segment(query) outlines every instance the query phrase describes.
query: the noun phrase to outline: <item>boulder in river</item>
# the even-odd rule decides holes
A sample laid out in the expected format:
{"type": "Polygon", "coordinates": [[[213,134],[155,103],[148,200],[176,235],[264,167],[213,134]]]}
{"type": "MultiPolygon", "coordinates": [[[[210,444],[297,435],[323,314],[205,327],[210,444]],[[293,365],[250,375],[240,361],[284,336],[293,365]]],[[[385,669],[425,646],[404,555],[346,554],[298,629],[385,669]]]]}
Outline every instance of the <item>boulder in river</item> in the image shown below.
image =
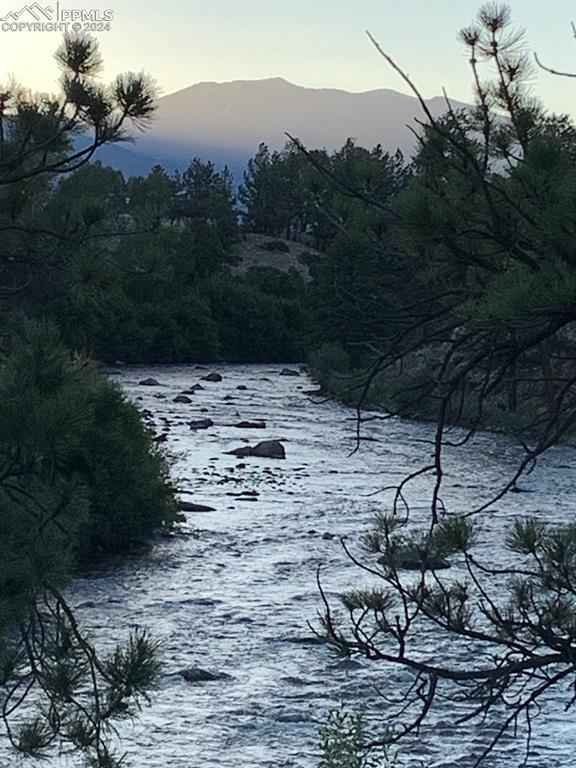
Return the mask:
{"type": "Polygon", "coordinates": [[[242,421],[232,425],[233,427],[245,429],[266,429],[266,422],[262,420],[257,420],[255,421],[242,421]]]}
{"type": "Polygon", "coordinates": [[[258,457],[277,459],[285,459],[285,449],[281,442],[277,440],[268,440],[259,443],[252,449],[250,455],[258,457]]]}
{"type": "Polygon", "coordinates": [[[149,377],[140,381],[139,384],[141,386],[159,386],[159,382],[155,379],[151,377],[149,377]]]}
{"type": "Polygon", "coordinates": [[[188,682],[193,683],[206,682],[210,682],[222,680],[231,679],[231,676],[222,672],[212,672],[193,666],[182,670],[180,670],[178,674],[188,682]]]}
{"type": "Polygon", "coordinates": [[[201,384],[197,383],[184,390],[182,394],[193,394],[197,391],[201,391],[205,389],[201,384]]]}
{"type": "Polygon", "coordinates": [[[211,382],[221,382],[222,380],[222,375],[216,372],[210,372],[212,373],[206,375],[202,377],[202,381],[203,380],[211,382]]]}
{"type": "Polygon", "coordinates": [[[284,376],[300,376],[300,374],[298,370],[288,368],[284,368],[280,371],[279,375],[284,376]]]}
{"type": "Polygon", "coordinates": [[[237,448],[226,453],[244,458],[250,456],[274,459],[285,459],[285,451],[281,442],[277,440],[267,440],[259,443],[253,447],[248,446],[237,448]]]}
{"type": "Polygon", "coordinates": [[[244,458],[251,455],[252,449],[250,446],[245,446],[243,447],[237,448],[227,452],[228,454],[233,455],[244,458]]]}
{"type": "Polygon", "coordinates": [[[173,400],[173,402],[178,403],[183,403],[188,404],[192,403],[192,402],[191,398],[184,394],[178,394],[173,400]]]}
{"type": "Polygon", "coordinates": [[[245,385],[238,385],[236,388],[238,390],[245,391],[249,388],[245,385]]]}
{"type": "Polygon", "coordinates": [[[178,505],[180,509],[185,512],[207,512],[216,511],[215,508],[205,505],[199,504],[192,502],[183,501],[179,501],[178,505]]]}
{"type": "Polygon", "coordinates": [[[214,426],[214,422],[209,418],[194,420],[189,423],[190,429],[194,430],[198,430],[207,429],[214,426]]]}

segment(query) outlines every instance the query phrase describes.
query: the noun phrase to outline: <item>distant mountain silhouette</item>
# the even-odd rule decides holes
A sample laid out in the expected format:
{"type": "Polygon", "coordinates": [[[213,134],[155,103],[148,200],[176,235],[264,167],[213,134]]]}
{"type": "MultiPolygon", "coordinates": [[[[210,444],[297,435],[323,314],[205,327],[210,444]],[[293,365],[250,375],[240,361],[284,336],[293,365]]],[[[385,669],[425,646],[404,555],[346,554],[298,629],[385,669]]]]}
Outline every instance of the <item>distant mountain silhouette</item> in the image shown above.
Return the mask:
{"type": "MultiPolygon", "coordinates": [[[[272,149],[280,149],[287,142],[286,133],[299,138],[308,148],[337,149],[351,136],[361,145],[370,148],[379,143],[387,150],[401,149],[407,155],[413,151],[416,139],[406,126],[416,126],[414,119],[423,115],[416,98],[388,89],[381,89],[358,93],[335,89],[316,89],[297,86],[279,77],[261,80],[240,80],[226,83],[202,82],[161,98],[151,129],[138,137],[136,143],[113,147],[99,153],[99,158],[132,175],[158,162],[169,170],[184,168],[194,156],[212,160],[217,166],[229,165],[239,183],[244,165],[263,140],[272,149]]],[[[427,102],[432,114],[439,115],[445,111],[444,98],[436,97],[427,102]]]]}

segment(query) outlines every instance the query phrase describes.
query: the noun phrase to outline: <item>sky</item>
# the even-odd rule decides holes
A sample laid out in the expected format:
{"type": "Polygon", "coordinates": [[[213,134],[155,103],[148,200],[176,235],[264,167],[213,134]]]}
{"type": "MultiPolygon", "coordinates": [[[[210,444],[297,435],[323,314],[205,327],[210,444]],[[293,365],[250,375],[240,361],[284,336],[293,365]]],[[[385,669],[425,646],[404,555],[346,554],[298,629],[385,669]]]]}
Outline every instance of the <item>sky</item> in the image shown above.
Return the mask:
{"type": "MultiPolygon", "coordinates": [[[[471,83],[466,53],[457,39],[458,30],[472,21],[480,5],[476,0],[111,0],[100,2],[89,0],[60,0],[60,10],[112,11],[110,29],[96,32],[105,62],[104,79],[111,80],[118,72],[143,70],[154,76],[163,94],[171,93],[198,82],[281,77],[303,86],[340,88],[356,92],[386,87],[405,92],[406,87],[380,57],[364,33],[367,29],[410,75],[426,98],[439,95],[444,87],[452,98],[465,101],[471,97],[471,83]]],[[[576,72],[576,43],[569,23],[576,20],[576,0],[508,0],[515,24],[525,29],[528,45],[549,67],[576,72]]],[[[54,92],[59,72],[52,57],[62,35],[55,31],[0,31],[0,82],[11,74],[32,90],[54,92]]],[[[551,110],[576,115],[576,81],[539,71],[534,75],[533,90],[551,110]]],[[[23,8],[26,0],[0,0],[0,19],[23,8]]],[[[38,0],[40,6],[55,8],[57,0],[38,0]]]]}

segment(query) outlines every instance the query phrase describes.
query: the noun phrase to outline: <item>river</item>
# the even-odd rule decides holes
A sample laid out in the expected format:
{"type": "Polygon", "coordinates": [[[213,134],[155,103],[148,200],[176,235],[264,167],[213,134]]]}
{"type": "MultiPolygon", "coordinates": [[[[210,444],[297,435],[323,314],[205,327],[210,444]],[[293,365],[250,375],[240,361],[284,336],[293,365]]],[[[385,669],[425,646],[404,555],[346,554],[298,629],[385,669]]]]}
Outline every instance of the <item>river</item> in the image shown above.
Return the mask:
{"type": "MultiPolygon", "coordinates": [[[[359,536],[368,529],[375,512],[386,508],[389,494],[372,495],[421,465],[430,455],[433,426],[397,420],[367,423],[359,450],[354,453],[354,413],[339,404],[320,401],[304,393],[314,386],[305,376],[279,376],[281,365],[227,365],[207,370],[197,366],[127,367],[111,374],[147,414],[155,429],[168,435],[164,445],[174,457],[173,472],[183,499],[215,507],[216,512],[188,513],[183,534],[157,541],[150,554],[77,577],[68,594],[81,623],[104,648],[136,627],[148,627],[161,639],[166,672],[159,690],[140,718],[122,726],[123,743],[134,768],[312,768],[318,764],[318,729],[329,711],[343,703],[353,710],[372,712],[383,705],[373,685],[394,690],[404,673],[364,663],[342,664],[326,647],[307,643],[320,606],[315,570],[321,565],[323,582],[330,597],[345,587],[364,584],[366,579],[346,558],[339,537],[357,552],[359,536]],[[284,441],[286,460],[238,459],[225,452],[243,445],[246,438],[251,442],[276,438],[284,441]],[[188,683],[176,672],[191,666],[229,674],[229,679],[199,684],[188,683]],[[172,402],[175,395],[199,381],[204,388],[191,395],[192,404],[172,402]],[[265,419],[266,430],[238,429],[232,425],[240,420],[265,419]],[[212,429],[192,431],[187,422],[203,417],[215,421],[212,429]],[[210,370],[218,370],[224,379],[218,384],[200,380],[210,370]],[[146,387],[137,383],[147,375],[158,379],[159,387],[146,387]]],[[[551,450],[532,474],[520,481],[524,493],[510,494],[483,516],[476,552],[493,563],[499,563],[504,529],[515,516],[529,513],[554,521],[573,520],[575,455],[570,447],[551,450]]],[[[471,444],[448,455],[444,499],[452,511],[468,509],[511,472],[518,454],[514,443],[503,436],[481,435],[471,444]]],[[[453,704],[448,700],[433,724],[403,748],[401,765],[465,768],[489,736],[490,729],[453,732],[453,704]]],[[[576,765],[573,718],[552,700],[535,722],[530,768],[556,768],[576,765]]],[[[487,763],[488,768],[511,768],[523,762],[523,742],[510,737],[487,763]]],[[[427,515],[428,480],[416,480],[410,495],[415,517],[427,515]]],[[[435,637],[421,637],[423,652],[434,650],[435,637]]]]}

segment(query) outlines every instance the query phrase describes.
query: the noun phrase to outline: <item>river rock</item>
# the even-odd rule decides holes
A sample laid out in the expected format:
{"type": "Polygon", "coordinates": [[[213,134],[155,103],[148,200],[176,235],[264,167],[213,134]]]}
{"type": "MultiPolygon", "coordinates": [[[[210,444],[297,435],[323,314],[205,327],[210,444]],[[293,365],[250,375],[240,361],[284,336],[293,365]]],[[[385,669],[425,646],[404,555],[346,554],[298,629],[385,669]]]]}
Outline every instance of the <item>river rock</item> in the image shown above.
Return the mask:
{"type": "Polygon", "coordinates": [[[238,385],[236,388],[238,390],[245,391],[249,388],[245,385],[238,385]]]}
{"type": "Polygon", "coordinates": [[[361,663],[353,659],[345,659],[338,662],[331,667],[332,669],[348,671],[353,671],[357,670],[364,669],[364,665],[361,663]]]}
{"type": "Polygon", "coordinates": [[[293,369],[288,368],[284,368],[280,371],[279,375],[284,376],[300,376],[300,372],[293,369]]]}
{"type": "Polygon", "coordinates": [[[140,381],[139,384],[141,386],[159,386],[159,382],[155,379],[151,377],[149,377],[140,381]]]}
{"type": "Polygon", "coordinates": [[[182,394],[193,394],[197,391],[202,391],[205,389],[201,384],[197,383],[184,390],[182,394]]]}
{"type": "Polygon", "coordinates": [[[214,426],[214,422],[209,418],[194,420],[188,423],[191,430],[198,430],[207,429],[214,426]]]}
{"type": "Polygon", "coordinates": [[[215,508],[205,505],[199,504],[192,502],[183,501],[179,501],[178,505],[180,509],[185,512],[209,512],[216,511],[215,508]]]}
{"type": "Polygon", "coordinates": [[[202,381],[203,380],[211,382],[222,382],[222,375],[216,372],[211,372],[213,373],[207,374],[208,375],[202,377],[202,381]]]}
{"type": "Polygon", "coordinates": [[[183,403],[188,404],[192,403],[192,402],[191,398],[184,394],[178,394],[173,400],[173,402],[178,403],[183,403]]]}
{"type": "Polygon", "coordinates": [[[193,683],[206,682],[210,682],[222,680],[231,679],[231,676],[222,672],[212,672],[194,666],[179,671],[179,675],[184,678],[188,682],[193,683]]]}
{"type": "Polygon", "coordinates": [[[246,446],[234,449],[227,452],[227,454],[234,455],[242,458],[250,456],[275,459],[285,459],[285,451],[283,445],[277,440],[269,440],[258,443],[255,447],[246,446]]]}
{"type": "Polygon", "coordinates": [[[232,426],[236,428],[251,429],[266,429],[266,422],[262,420],[258,420],[256,421],[242,421],[232,425],[232,426]]]}
{"type": "Polygon", "coordinates": [[[283,638],[279,639],[278,642],[281,642],[299,645],[323,645],[327,642],[324,638],[317,636],[311,635],[313,636],[299,636],[283,638]]]}
{"type": "Polygon", "coordinates": [[[317,681],[312,681],[297,677],[298,676],[287,676],[285,677],[281,677],[279,681],[286,684],[294,686],[309,686],[317,684],[317,681]]]}
{"type": "Polygon", "coordinates": [[[285,459],[285,449],[281,442],[277,440],[269,440],[258,443],[255,447],[251,449],[250,455],[258,457],[277,459],[285,459]]]}
{"type": "Polygon", "coordinates": [[[248,446],[237,448],[227,452],[226,453],[230,455],[234,455],[239,457],[244,458],[251,455],[252,448],[248,446]]]}

